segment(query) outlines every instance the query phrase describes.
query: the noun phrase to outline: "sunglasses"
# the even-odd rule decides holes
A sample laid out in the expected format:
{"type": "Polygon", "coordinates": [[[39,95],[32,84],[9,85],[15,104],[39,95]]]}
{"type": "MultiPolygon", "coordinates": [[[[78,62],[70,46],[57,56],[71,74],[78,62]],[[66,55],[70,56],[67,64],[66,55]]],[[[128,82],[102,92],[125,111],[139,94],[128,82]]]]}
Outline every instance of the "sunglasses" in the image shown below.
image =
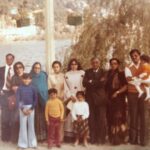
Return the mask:
{"type": "Polygon", "coordinates": [[[74,64],[70,64],[73,65],[79,65],[75,63],[72,63],[74,64]]]}
{"type": "Polygon", "coordinates": [[[18,66],[16,67],[17,71],[18,69],[22,69],[24,67],[20,66],[18,66]]]}

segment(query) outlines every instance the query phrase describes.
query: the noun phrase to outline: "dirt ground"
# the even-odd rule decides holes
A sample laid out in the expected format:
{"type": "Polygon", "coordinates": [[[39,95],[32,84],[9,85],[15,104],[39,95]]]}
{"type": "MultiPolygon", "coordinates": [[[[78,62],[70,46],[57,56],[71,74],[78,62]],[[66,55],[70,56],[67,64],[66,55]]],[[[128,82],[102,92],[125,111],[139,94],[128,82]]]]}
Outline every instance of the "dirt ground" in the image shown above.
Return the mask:
{"type": "MultiPolygon", "coordinates": [[[[116,146],[112,146],[107,144],[108,145],[90,145],[87,147],[81,146],[83,145],[76,146],[76,147],[70,144],[63,144],[61,148],[55,148],[55,147],[50,150],[150,150],[150,146],[144,147],[131,145],[129,144],[116,146]]],[[[17,150],[17,146],[10,143],[6,143],[0,142],[0,150],[17,150]]],[[[39,144],[37,150],[46,150],[48,149],[46,144],[39,144]]],[[[28,150],[34,150],[30,148],[31,149],[25,149],[28,150]]]]}

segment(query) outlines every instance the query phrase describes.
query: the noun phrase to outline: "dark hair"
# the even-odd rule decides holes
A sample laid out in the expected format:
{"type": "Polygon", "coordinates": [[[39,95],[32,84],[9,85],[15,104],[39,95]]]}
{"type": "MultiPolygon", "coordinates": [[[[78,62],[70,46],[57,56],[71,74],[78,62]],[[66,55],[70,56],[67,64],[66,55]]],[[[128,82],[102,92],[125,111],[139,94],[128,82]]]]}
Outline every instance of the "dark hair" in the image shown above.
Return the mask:
{"type": "Polygon", "coordinates": [[[60,61],[54,61],[52,64],[52,69],[56,63],[57,64],[61,67],[62,66],[60,61]]]}
{"type": "Polygon", "coordinates": [[[8,56],[12,56],[14,60],[15,56],[13,54],[9,53],[6,55],[6,59],[8,56]]]}
{"type": "Polygon", "coordinates": [[[70,71],[71,70],[71,66],[72,62],[76,62],[78,66],[77,70],[82,70],[81,64],[80,64],[76,58],[74,58],[70,60],[68,66],[67,71],[70,71]]]}
{"type": "Polygon", "coordinates": [[[57,89],[53,88],[50,88],[48,91],[48,93],[49,95],[53,93],[56,94],[57,94],[57,89]]]}
{"type": "Polygon", "coordinates": [[[32,66],[31,72],[34,72],[34,68],[36,65],[40,65],[41,68],[41,63],[39,62],[35,62],[32,66]]]}
{"type": "Polygon", "coordinates": [[[25,68],[22,62],[19,61],[15,63],[13,68],[14,70],[15,75],[17,75],[17,66],[20,65],[21,65],[23,69],[25,68]]]}
{"type": "Polygon", "coordinates": [[[29,73],[25,73],[22,75],[22,79],[32,79],[31,75],[29,73]]]}
{"type": "Polygon", "coordinates": [[[130,54],[130,58],[131,57],[133,53],[137,53],[140,57],[141,54],[139,50],[137,49],[132,49],[129,54],[130,54]]]}
{"type": "Polygon", "coordinates": [[[116,61],[119,65],[120,64],[120,60],[116,58],[111,58],[109,61],[110,65],[112,61],[116,61]]]}
{"type": "Polygon", "coordinates": [[[81,96],[85,97],[85,95],[84,91],[77,91],[76,96],[83,95],[81,96]]]}
{"type": "Polygon", "coordinates": [[[150,57],[148,55],[142,54],[144,55],[141,55],[140,59],[148,63],[150,63],[150,57]]]}

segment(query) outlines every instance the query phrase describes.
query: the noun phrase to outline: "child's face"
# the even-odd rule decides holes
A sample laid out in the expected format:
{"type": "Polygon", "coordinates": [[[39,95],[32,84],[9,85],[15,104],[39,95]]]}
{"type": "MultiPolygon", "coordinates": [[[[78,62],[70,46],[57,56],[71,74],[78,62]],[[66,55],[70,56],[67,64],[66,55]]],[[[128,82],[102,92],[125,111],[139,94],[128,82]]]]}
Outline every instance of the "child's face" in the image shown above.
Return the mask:
{"type": "Polygon", "coordinates": [[[49,95],[51,99],[53,99],[57,98],[57,94],[56,93],[52,93],[49,95]]]}
{"type": "Polygon", "coordinates": [[[24,85],[29,85],[30,84],[32,80],[29,78],[28,79],[24,79],[22,80],[24,85]]]}
{"type": "Polygon", "coordinates": [[[85,98],[81,95],[78,95],[77,98],[79,101],[83,101],[84,99],[85,98]]]}
{"type": "Polygon", "coordinates": [[[141,62],[142,64],[147,63],[145,61],[141,59],[141,62]]]}

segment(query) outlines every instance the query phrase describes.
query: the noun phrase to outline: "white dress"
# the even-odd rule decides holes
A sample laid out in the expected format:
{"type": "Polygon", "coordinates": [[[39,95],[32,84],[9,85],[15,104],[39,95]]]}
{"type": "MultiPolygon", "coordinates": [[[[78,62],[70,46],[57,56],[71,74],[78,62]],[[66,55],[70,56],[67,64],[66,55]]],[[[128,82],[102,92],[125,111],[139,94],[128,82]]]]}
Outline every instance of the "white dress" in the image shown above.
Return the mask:
{"type": "MultiPolygon", "coordinates": [[[[65,75],[64,90],[64,100],[68,100],[71,96],[76,97],[76,92],[79,91],[84,91],[84,88],[82,84],[83,79],[85,72],[82,70],[78,70],[74,71],[68,71],[65,75]]],[[[67,118],[65,123],[65,127],[64,128],[66,136],[71,136],[73,135],[73,131],[72,118],[71,113],[70,113],[67,118]]],[[[73,107],[73,102],[71,101],[67,104],[67,108],[71,111],[73,107]]]]}
{"type": "Polygon", "coordinates": [[[48,80],[48,88],[51,89],[49,88],[53,88],[57,89],[58,93],[58,97],[62,100],[64,99],[64,74],[63,73],[55,74],[57,73],[53,73],[49,75],[48,80]]]}

